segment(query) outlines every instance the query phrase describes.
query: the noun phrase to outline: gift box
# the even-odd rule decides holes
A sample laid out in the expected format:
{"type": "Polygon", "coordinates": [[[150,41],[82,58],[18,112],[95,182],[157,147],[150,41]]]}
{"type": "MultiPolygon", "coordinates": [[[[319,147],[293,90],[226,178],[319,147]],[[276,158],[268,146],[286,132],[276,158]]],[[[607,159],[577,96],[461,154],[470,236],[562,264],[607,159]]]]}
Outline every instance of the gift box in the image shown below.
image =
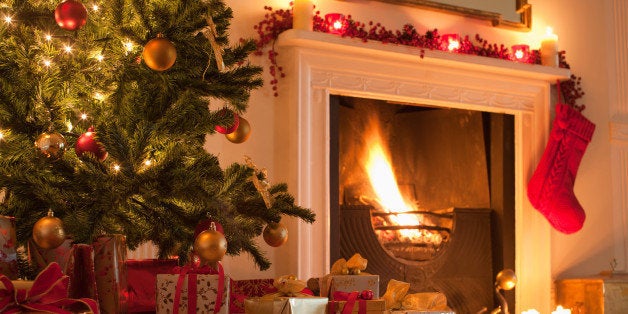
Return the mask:
{"type": "Polygon", "coordinates": [[[72,247],[70,257],[66,265],[65,274],[70,277],[70,287],[69,296],[73,298],[89,298],[97,300],[98,298],[94,262],[94,250],[91,245],[83,244],[74,244],[72,247]]]}
{"type": "MultiPolygon", "coordinates": [[[[360,313],[371,314],[385,314],[386,310],[385,301],[380,299],[380,300],[361,300],[356,301],[351,312],[356,314],[360,313]],[[360,311],[360,307],[364,307],[364,311],[360,311]]],[[[342,313],[342,312],[347,304],[347,301],[329,301],[327,313],[331,314],[342,313]]]]}
{"type": "Polygon", "coordinates": [[[0,216],[0,274],[4,275],[11,279],[16,279],[18,275],[17,259],[16,246],[15,221],[14,217],[0,216]]]}
{"type": "Polygon", "coordinates": [[[363,274],[359,275],[328,275],[320,279],[321,296],[326,297],[330,296],[336,291],[358,291],[369,290],[373,291],[374,298],[379,298],[379,275],[370,275],[363,274]]]}
{"type": "Polygon", "coordinates": [[[178,259],[145,259],[143,260],[128,260],[125,262],[127,271],[128,300],[127,305],[128,313],[135,313],[155,311],[156,305],[156,295],[155,291],[157,274],[170,273],[174,273],[174,269],[178,266],[178,259]]]}
{"type": "Polygon", "coordinates": [[[455,312],[451,311],[434,311],[428,310],[424,311],[416,310],[403,310],[399,311],[390,311],[390,314],[456,314],[455,312]]]}
{"type": "Polygon", "coordinates": [[[228,276],[223,276],[223,287],[221,296],[219,293],[220,279],[221,275],[199,274],[191,273],[183,274],[158,274],[156,277],[157,284],[156,301],[156,313],[160,314],[181,313],[179,314],[189,313],[188,307],[195,307],[193,313],[204,314],[214,313],[219,314],[227,314],[229,311],[229,302],[230,280],[228,276]],[[220,309],[216,313],[215,311],[217,301],[220,305],[220,309]],[[174,310],[178,303],[178,310],[174,310]]]}
{"type": "Polygon", "coordinates": [[[267,278],[267,279],[232,280],[231,284],[230,301],[230,314],[245,313],[245,299],[255,297],[260,297],[267,294],[276,292],[277,290],[273,285],[274,279],[267,278]]]}
{"type": "Polygon", "coordinates": [[[245,313],[254,314],[325,314],[329,298],[323,297],[279,297],[271,298],[260,297],[258,298],[249,298],[245,300],[245,313]]]}
{"type": "Polygon", "coordinates": [[[67,238],[61,245],[53,249],[44,249],[38,246],[31,237],[28,241],[27,247],[28,251],[28,255],[30,263],[37,272],[40,272],[53,262],[58,263],[64,273],[67,268],[67,264],[72,254],[72,244],[73,240],[71,238],[67,238]]]}
{"type": "Polygon", "coordinates": [[[98,301],[100,305],[101,313],[108,314],[127,313],[127,276],[125,264],[127,250],[125,237],[122,235],[99,236],[93,244],[94,252],[94,266],[95,270],[98,301]]]}

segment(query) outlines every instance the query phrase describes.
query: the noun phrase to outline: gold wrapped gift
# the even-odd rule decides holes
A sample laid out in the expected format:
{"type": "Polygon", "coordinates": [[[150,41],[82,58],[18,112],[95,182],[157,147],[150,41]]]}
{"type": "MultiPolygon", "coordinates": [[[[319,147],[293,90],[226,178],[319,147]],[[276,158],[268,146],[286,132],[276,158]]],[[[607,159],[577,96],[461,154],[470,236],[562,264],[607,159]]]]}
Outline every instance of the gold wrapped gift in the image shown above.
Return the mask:
{"type": "Polygon", "coordinates": [[[437,292],[426,292],[407,294],[411,285],[408,283],[392,279],[388,282],[386,293],[381,297],[386,303],[386,308],[389,310],[404,310],[397,313],[448,313],[451,311],[447,304],[447,298],[443,293],[437,292]]]}
{"type": "MultiPolygon", "coordinates": [[[[387,313],[384,300],[378,299],[380,300],[365,300],[366,308],[366,314],[382,314],[387,313]]],[[[347,302],[348,301],[330,301],[329,304],[327,313],[332,314],[342,313],[343,309],[347,302]]],[[[359,313],[359,305],[357,301],[351,313],[355,314],[359,313]]]]}
{"type": "Polygon", "coordinates": [[[332,266],[329,274],[319,279],[320,296],[327,297],[331,296],[336,291],[350,292],[355,291],[372,290],[375,299],[379,298],[379,275],[372,275],[364,272],[367,266],[367,259],[364,259],[359,253],[355,253],[348,261],[343,258],[336,261],[332,266]]]}

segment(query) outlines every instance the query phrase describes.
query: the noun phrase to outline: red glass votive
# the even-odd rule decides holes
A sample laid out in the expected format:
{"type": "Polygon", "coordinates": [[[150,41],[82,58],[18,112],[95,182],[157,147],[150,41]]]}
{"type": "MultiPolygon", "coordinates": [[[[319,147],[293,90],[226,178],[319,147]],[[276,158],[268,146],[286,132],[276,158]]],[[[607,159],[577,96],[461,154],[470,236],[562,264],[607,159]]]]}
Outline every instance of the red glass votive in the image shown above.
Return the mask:
{"type": "Polygon", "coordinates": [[[530,50],[528,45],[522,44],[520,45],[513,45],[511,48],[512,52],[511,59],[515,61],[522,62],[528,62],[530,55],[530,50]]]}
{"type": "Polygon", "coordinates": [[[325,15],[325,24],[329,33],[336,34],[342,34],[345,28],[345,18],[343,14],[337,13],[330,13],[325,15]]]}
{"type": "Polygon", "coordinates": [[[460,36],[457,34],[445,34],[440,38],[442,38],[441,47],[442,50],[453,51],[457,51],[460,47],[461,46],[460,41],[460,36]]]}

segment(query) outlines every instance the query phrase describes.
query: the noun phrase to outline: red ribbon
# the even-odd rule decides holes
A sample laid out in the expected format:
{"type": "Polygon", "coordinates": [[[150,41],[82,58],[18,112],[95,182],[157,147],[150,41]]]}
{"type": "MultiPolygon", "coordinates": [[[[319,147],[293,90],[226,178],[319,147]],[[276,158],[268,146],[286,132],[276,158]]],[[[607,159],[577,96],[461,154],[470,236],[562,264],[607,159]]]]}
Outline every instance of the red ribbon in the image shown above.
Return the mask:
{"type": "Polygon", "coordinates": [[[72,312],[63,309],[63,307],[75,304],[80,303],[86,306],[95,314],[99,313],[97,302],[95,300],[87,298],[75,299],[68,298],[69,277],[63,274],[59,265],[55,262],[51,263],[38,275],[30,289],[16,289],[10,279],[2,274],[0,280],[4,285],[4,289],[0,289],[0,313],[10,314],[15,313],[20,313],[25,310],[36,311],[41,311],[45,313],[64,314],[72,314],[72,312]]]}
{"type": "Polygon", "coordinates": [[[218,274],[218,282],[216,302],[214,309],[214,313],[219,313],[221,308],[224,295],[224,271],[221,263],[218,263],[218,271],[208,266],[199,267],[187,266],[176,268],[179,275],[175,289],[175,294],[173,302],[173,314],[178,314],[183,284],[186,277],[188,278],[188,285],[187,289],[188,299],[188,314],[196,314],[197,296],[197,275],[201,274],[205,275],[210,274],[218,274]]]}
{"type": "MultiPolygon", "coordinates": [[[[342,311],[342,314],[351,314],[355,305],[357,299],[358,302],[358,314],[366,314],[366,310],[367,306],[366,304],[366,300],[359,298],[359,293],[356,291],[351,292],[335,291],[332,296],[332,301],[346,301],[346,302],[342,311]]],[[[330,312],[333,313],[335,312],[335,302],[331,302],[330,307],[330,312]]]]}

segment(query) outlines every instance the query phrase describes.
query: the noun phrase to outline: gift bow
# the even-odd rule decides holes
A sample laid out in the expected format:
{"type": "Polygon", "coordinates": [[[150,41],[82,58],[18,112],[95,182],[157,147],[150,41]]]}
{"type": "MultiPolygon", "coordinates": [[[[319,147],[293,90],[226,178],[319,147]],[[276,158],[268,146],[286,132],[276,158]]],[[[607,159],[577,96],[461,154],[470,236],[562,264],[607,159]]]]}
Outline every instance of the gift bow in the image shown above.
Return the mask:
{"type": "Polygon", "coordinates": [[[309,297],[313,296],[308,292],[310,291],[306,288],[307,284],[304,281],[296,279],[296,277],[292,275],[285,275],[278,278],[273,281],[273,287],[277,289],[277,292],[264,295],[261,299],[273,299],[277,297],[309,297]]]}
{"type": "Polygon", "coordinates": [[[214,313],[219,313],[222,305],[224,289],[224,270],[220,262],[218,265],[218,271],[208,266],[198,267],[190,266],[178,267],[174,269],[179,275],[175,289],[175,294],[173,302],[173,314],[178,314],[184,280],[187,276],[188,280],[188,285],[187,289],[188,299],[188,314],[196,314],[197,294],[197,275],[201,274],[205,275],[210,274],[218,274],[218,282],[216,302],[214,309],[214,313]]]}
{"type": "Polygon", "coordinates": [[[429,310],[434,311],[449,310],[446,297],[443,293],[437,292],[424,292],[408,294],[410,283],[408,283],[391,279],[388,284],[385,294],[382,297],[386,304],[386,309],[421,310],[429,310]]]}
{"type": "Polygon", "coordinates": [[[98,306],[95,300],[87,298],[75,299],[68,298],[69,277],[63,274],[59,265],[55,262],[48,265],[35,279],[30,289],[16,289],[10,279],[2,274],[0,280],[4,285],[4,289],[0,289],[0,313],[10,314],[13,313],[20,313],[25,310],[36,311],[40,311],[45,313],[64,314],[71,314],[72,312],[63,309],[63,307],[73,305],[78,303],[87,306],[92,313],[99,314],[98,306]]]}
{"type": "Polygon", "coordinates": [[[348,261],[343,258],[338,259],[332,266],[330,271],[330,275],[360,274],[367,268],[368,260],[362,257],[359,253],[355,253],[348,261]]]}
{"type": "MultiPolygon", "coordinates": [[[[346,301],[346,302],[342,311],[341,314],[348,314],[352,313],[354,307],[357,299],[359,301],[358,310],[358,314],[366,314],[366,300],[359,298],[359,293],[356,291],[351,292],[335,291],[332,296],[332,301],[346,301]]],[[[330,313],[335,313],[335,302],[330,302],[330,313]]]]}

